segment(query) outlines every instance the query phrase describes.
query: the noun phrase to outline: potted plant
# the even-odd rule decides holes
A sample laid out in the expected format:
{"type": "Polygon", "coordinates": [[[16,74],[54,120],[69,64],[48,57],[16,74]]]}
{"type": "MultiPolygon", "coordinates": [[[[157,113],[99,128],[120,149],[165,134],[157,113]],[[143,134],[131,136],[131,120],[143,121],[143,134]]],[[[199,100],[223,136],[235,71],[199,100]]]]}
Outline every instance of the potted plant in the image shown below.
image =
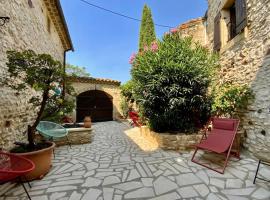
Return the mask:
{"type": "Polygon", "coordinates": [[[35,140],[36,128],[41,120],[47,103],[50,101],[57,101],[58,103],[62,101],[61,89],[58,85],[58,83],[62,83],[64,74],[62,63],[54,60],[49,54],[37,54],[31,50],[27,50],[22,52],[12,51],[7,51],[7,56],[8,60],[7,64],[9,75],[4,81],[4,84],[15,90],[16,90],[16,95],[25,95],[30,93],[29,102],[34,108],[28,112],[32,112],[38,110],[34,122],[30,124],[24,124],[27,128],[27,135],[28,143],[15,143],[18,145],[10,151],[16,153],[17,153],[30,159],[35,163],[36,167],[34,171],[26,176],[28,180],[31,180],[43,177],[49,170],[51,166],[51,160],[53,149],[56,145],[51,142],[36,142],[35,140]]]}

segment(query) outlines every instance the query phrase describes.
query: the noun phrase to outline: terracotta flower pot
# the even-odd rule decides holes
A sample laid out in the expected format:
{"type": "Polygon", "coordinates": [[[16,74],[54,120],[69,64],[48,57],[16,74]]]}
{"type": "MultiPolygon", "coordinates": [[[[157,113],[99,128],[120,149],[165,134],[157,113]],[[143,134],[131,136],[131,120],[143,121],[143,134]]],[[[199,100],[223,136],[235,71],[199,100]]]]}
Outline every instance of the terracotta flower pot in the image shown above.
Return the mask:
{"type": "Polygon", "coordinates": [[[87,128],[91,128],[92,123],[91,122],[91,117],[90,116],[86,116],[84,119],[84,127],[87,128]]]}
{"type": "Polygon", "coordinates": [[[35,169],[31,172],[26,175],[25,178],[29,181],[37,179],[42,179],[49,171],[52,165],[51,162],[52,158],[53,150],[55,146],[55,143],[51,142],[46,142],[52,145],[48,146],[50,147],[44,149],[32,152],[24,153],[16,153],[17,155],[22,156],[29,159],[34,162],[35,166],[35,169]]]}

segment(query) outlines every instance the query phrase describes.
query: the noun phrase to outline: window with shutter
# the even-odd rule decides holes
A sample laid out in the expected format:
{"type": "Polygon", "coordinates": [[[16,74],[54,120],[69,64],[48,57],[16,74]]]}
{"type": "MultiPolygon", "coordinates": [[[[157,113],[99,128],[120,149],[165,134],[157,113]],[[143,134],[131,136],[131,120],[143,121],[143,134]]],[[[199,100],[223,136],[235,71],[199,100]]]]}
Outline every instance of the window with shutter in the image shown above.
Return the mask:
{"type": "Polygon", "coordinates": [[[228,28],[229,32],[228,36],[229,34],[229,40],[233,39],[237,34],[236,31],[236,13],[235,4],[234,4],[229,8],[230,16],[230,21],[228,25],[229,26],[228,28]]]}
{"type": "Polygon", "coordinates": [[[220,25],[221,13],[218,13],[214,20],[214,49],[215,51],[219,51],[221,47],[221,40],[220,25]]]}
{"type": "Polygon", "coordinates": [[[247,23],[247,17],[246,4],[246,0],[235,0],[236,17],[236,33],[238,34],[246,27],[247,23]]]}

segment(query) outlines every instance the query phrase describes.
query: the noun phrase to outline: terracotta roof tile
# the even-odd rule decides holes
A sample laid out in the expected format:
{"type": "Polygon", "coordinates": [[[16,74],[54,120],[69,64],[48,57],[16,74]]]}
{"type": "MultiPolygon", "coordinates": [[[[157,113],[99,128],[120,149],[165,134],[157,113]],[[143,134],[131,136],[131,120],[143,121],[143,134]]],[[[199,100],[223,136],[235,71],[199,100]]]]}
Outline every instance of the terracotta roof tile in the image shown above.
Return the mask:
{"type": "Polygon", "coordinates": [[[116,85],[120,85],[122,83],[119,81],[105,78],[101,78],[85,77],[73,77],[69,76],[68,78],[67,76],[67,80],[71,82],[75,82],[88,83],[96,83],[116,85]]]}
{"type": "Polygon", "coordinates": [[[177,28],[181,29],[185,29],[197,23],[205,21],[204,20],[204,18],[202,17],[198,17],[200,18],[192,19],[178,26],[180,27],[177,28]]]}

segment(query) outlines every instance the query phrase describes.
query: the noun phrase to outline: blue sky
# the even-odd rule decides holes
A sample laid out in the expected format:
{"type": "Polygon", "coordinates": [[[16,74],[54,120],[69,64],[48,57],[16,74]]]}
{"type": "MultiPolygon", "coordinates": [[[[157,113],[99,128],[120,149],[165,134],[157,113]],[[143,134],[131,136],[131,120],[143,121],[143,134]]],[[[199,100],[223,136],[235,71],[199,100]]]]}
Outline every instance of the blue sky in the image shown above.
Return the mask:
{"type": "MultiPolygon", "coordinates": [[[[94,77],[101,78],[108,78],[121,81],[123,83],[130,79],[130,67],[129,60],[130,56],[133,52],[137,52],[138,46],[140,23],[123,18],[87,5],[79,0],[61,0],[62,5],[75,50],[76,51],[67,53],[67,62],[76,65],[86,67],[87,71],[94,77]]],[[[140,19],[143,6],[145,3],[151,8],[154,22],[158,24],[162,24],[172,26],[176,26],[193,18],[203,16],[207,8],[207,0],[198,0],[86,0],[91,3],[136,18],[140,19]]],[[[155,26],[156,33],[159,38],[170,29],[155,26]]]]}

